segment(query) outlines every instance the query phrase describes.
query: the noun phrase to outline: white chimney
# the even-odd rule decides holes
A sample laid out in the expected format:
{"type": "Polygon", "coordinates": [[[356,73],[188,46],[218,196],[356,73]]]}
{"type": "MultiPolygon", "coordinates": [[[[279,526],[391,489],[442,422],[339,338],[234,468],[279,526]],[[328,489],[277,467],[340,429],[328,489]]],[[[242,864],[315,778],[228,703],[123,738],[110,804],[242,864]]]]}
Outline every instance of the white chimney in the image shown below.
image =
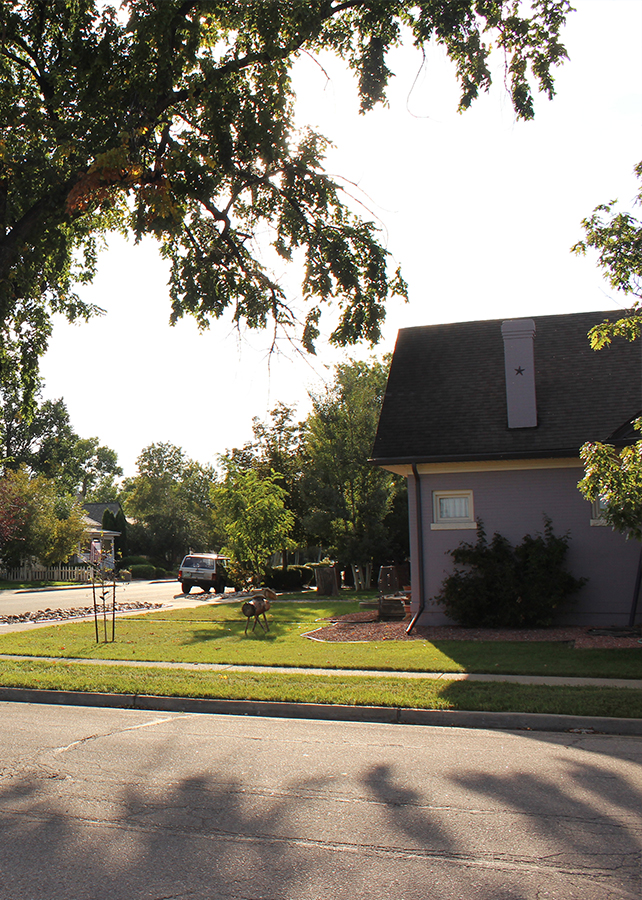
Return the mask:
{"type": "Polygon", "coordinates": [[[505,320],[501,327],[504,344],[505,375],[508,421],[508,428],[528,428],[537,426],[534,360],[534,348],[535,324],[532,319],[505,320]]]}

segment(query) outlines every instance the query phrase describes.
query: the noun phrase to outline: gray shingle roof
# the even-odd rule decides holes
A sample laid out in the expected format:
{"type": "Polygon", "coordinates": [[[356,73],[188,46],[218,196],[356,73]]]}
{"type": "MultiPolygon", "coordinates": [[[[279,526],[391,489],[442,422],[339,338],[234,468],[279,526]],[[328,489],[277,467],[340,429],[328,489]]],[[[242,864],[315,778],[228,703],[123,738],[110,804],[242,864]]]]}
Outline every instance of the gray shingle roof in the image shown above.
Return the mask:
{"type": "Polygon", "coordinates": [[[107,508],[115,515],[121,510],[120,502],[114,502],[92,503],[88,502],[83,504],[83,508],[88,518],[94,522],[99,526],[101,526],[104,513],[107,508]]]}
{"type": "Polygon", "coordinates": [[[534,428],[508,430],[504,368],[504,347],[501,332],[501,319],[408,328],[399,332],[373,450],[373,458],[376,462],[459,460],[576,455],[580,446],[588,440],[606,440],[642,410],[642,342],[630,343],[621,339],[597,353],[591,349],[586,335],[591,327],[609,317],[612,321],[624,313],[612,311],[533,317],[536,327],[534,347],[538,426],[534,428]]]}

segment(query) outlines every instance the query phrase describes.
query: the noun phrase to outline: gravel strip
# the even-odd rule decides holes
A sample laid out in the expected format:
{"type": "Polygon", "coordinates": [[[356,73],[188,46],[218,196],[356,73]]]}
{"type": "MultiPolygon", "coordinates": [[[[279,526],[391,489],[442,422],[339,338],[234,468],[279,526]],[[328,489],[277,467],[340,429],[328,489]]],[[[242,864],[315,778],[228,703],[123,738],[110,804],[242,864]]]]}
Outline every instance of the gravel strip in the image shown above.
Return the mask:
{"type": "MultiPolygon", "coordinates": [[[[80,608],[62,609],[48,609],[12,615],[0,615],[0,624],[15,624],[48,621],[61,621],[78,618],[82,618],[94,615],[94,606],[80,608]]],[[[116,603],[116,613],[122,612],[155,609],[162,608],[164,604],[137,602],[116,603]]],[[[109,615],[112,611],[112,607],[109,603],[105,609],[109,615]]],[[[102,616],[103,610],[102,605],[98,605],[98,611],[102,616]]]]}

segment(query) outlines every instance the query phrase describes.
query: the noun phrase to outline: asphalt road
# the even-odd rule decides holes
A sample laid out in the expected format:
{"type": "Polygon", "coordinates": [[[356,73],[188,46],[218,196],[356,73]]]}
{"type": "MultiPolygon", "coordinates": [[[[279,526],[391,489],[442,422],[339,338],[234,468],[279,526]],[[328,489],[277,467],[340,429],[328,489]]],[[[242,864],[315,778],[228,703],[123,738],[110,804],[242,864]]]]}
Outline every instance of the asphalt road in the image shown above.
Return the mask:
{"type": "Polygon", "coordinates": [[[638,900],[642,894],[642,738],[510,732],[234,717],[0,703],[0,900],[354,900],[361,897],[412,900],[638,900]]]}
{"type": "MultiPolygon", "coordinates": [[[[0,615],[15,615],[26,612],[35,612],[49,608],[56,609],[84,608],[93,605],[93,595],[91,586],[83,586],[68,588],[44,589],[28,590],[24,589],[0,591],[0,615]]],[[[213,598],[214,594],[205,594],[196,588],[188,595],[183,595],[178,581],[136,581],[126,584],[116,584],[117,602],[157,602],[169,604],[173,606],[193,606],[213,598]]]]}

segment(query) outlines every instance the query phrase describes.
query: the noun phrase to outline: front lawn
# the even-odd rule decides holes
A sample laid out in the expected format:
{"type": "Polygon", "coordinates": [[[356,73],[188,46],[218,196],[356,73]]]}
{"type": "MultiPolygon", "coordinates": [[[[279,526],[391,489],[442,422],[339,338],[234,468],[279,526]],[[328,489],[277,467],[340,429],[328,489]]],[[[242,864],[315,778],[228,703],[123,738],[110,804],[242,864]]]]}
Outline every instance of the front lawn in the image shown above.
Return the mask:
{"type": "Polygon", "coordinates": [[[348,676],[287,674],[276,672],[211,672],[118,666],[105,666],[59,661],[49,662],[40,660],[10,661],[0,659],[0,683],[6,687],[196,698],[311,703],[445,710],[540,713],[627,718],[642,718],[642,691],[626,689],[586,687],[553,687],[549,686],[399,678],[390,676],[348,676]]]}
{"type": "Polygon", "coordinates": [[[244,636],[245,620],[237,604],[210,605],[117,618],[115,643],[95,643],[94,621],[59,625],[0,635],[0,654],[73,658],[236,664],[247,665],[429,672],[465,672],[589,677],[642,678],[642,649],[576,650],[564,642],[553,642],[385,641],[361,643],[323,643],[303,638],[304,634],[324,625],[329,617],[358,611],[357,602],[308,601],[276,603],[269,615],[270,630],[266,634],[258,627],[244,636]]]}

